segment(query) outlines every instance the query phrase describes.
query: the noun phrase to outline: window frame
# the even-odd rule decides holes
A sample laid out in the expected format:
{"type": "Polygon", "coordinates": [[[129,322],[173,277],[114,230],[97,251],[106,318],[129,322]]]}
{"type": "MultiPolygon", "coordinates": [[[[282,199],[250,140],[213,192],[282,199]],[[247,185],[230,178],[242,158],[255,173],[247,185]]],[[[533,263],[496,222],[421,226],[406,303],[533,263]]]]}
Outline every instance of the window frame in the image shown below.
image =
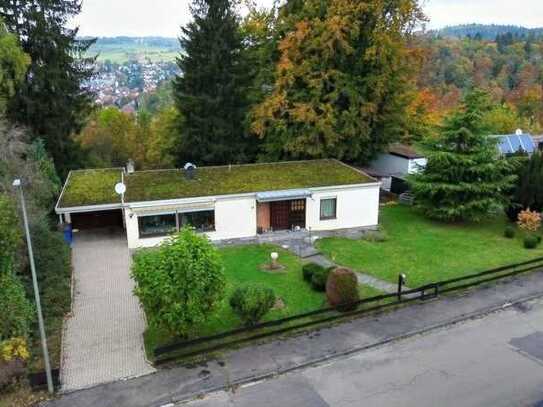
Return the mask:
{"type": "Polygon", "coordinates": [[[208,230],[202,230],[202,228],[194,227],[195,233],[208,233],[216,231],[216,213],[215,209],[201,209],[203,210],[180,211],[151,214],[146,215],[142,214],[137,216],[138,228],[138,233],[139,239],[144,239],[161,237],[165,237],[169,235],[174,232],[179,232],[182,227],[184,226],[181,221],[181,215],[192,214],[202,212],[213,212],[213,228],[208,230]],[[142,228],[140,222],[140,218],[163,216],[172,216],[172,214],[175,218],[175,225],[170,232],[162,233],[142,234],[142,228]]]}
{"type": "Polygon", "coordinates": [[[320,199],[319,216],[321,221],[334,220],[338,219],[337,218],[337,197],[328,197],[320,199]],[[323,216],[323,202],[325,201],[334,201],[334,212],[332,216],[323,216]]]}
{"type": "Polygon", "coordinates": [[[161,213],[145,215],[141,215],[137,216],[138,227],[138,231],[139,239],[143,239],[161,237],[167,236],[172,233],[172,231],[178,231],[177,214],[174,212],[164,212],[166,213],[161,213]],[[165,232],[145,234],[142,234],[142,228],[140,223],[140,219],[149,217],[166,216],[171,216],[173,215],[175,219],[175,225],[170,232],[165,232]]]}

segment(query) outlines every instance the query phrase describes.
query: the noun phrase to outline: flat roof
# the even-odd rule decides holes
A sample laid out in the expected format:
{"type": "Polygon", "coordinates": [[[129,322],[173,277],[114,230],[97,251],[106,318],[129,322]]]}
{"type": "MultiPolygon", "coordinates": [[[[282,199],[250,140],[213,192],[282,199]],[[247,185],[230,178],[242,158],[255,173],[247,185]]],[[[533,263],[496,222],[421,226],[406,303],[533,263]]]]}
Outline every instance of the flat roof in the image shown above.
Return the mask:
{"type": "Polygon", "coordinates": [[[103,205],[121,204],[120,197],[114,192],[114,186],[123,178],[126,185],[125,203],[166,200],[208,196],[227,195],[331,186],[364,184],[377,182],[364,173],[337,160],[325,159],[319,160],[209,167],[198,168],[193,179],[187,179],[182,169],[139,171],[123,175],[123,169],[85,170],[71,171],[57,205],[57,209],[103,205]]]}
{"type": "Polygon", "coordinates": [[[389,146],[388,153],[409,159],[424,158],[424,155],[417,151],[415,147],[402,144],[398,143],[394,143],[389,146]]]}

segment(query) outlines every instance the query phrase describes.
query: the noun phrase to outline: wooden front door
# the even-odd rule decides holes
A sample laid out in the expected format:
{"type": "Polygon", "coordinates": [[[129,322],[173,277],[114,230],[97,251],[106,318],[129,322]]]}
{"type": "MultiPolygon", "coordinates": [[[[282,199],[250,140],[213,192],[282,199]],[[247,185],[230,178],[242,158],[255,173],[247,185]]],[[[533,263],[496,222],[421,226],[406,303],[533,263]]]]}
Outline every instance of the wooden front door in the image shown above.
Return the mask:
{"type": "Polygon", "coordinates": [[[288,230],[296,227],[305,228],[305,200],[291,200],[287,201],[272,202],[270,205],[270,225],[273,230],[288,230]]]}
{"type": "Polygon", "coordinates": [[[270,206],[271,211],[270,218],[271,228],[274,230],[285,230],[290,229],[289,217],[290,211],[290,201],[282,201],[278,202],[272,202],[270,206]]]}

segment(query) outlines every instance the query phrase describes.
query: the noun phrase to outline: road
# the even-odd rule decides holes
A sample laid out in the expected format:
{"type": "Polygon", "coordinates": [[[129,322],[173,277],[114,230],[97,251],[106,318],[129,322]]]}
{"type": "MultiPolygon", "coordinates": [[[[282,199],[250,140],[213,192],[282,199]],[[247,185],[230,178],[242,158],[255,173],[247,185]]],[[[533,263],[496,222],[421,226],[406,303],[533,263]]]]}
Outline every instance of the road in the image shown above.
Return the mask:
{"type": "Polygon", "coordinates": [[[325,365],[316,366],[262,382],[245,385],[232,392],[218,392],[204,398],[187,404],[191,407],[269,407],[282,406],[334,407],[361,406],[367,407],[422,406],[434,407],[459,406],[465,407],[474,406],[543,406],[543,298],[507,308],[489,315],[352,355],[347,358],[339,359],[325,365]]]}

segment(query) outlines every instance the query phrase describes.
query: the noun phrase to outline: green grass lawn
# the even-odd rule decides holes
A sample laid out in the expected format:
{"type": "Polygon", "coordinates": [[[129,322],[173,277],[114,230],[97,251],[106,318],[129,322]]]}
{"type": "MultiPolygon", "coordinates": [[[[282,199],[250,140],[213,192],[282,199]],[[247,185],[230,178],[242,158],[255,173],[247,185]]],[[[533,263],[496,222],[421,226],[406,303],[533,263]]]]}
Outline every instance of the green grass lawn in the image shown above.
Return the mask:
{"type": "Polygon", "coordinates": [[[337,263],[391,282],[396,282],[399,273],[406,273],[408,278],[407,285],[412,288],[435,281],[447,279],[543,256],[543,244],[533,250],[528,250],[523,247],[521,232],[513,239],[507,239],[502,235],[506,224],[505,215],[477,224],[464,224],[452,225],[429,221],[413,208],[395,205],[381,208],[381,224],[388,239],[384,242],[355,241],[341,238],[330,238],[319,240],[317,244],[320,250],[331,259],[337,263]]]}
{"type": "MultiPolygon", "coordinates": [[[[247,283],[257,283],[273,289],[277,297],[281,298],[285,304],[285,308],[278,310],[273,310],[265,316],[265,321],[283,318],[292,315],[311,311],[327,306],[324,293],[313,291],[308,283],[303,280],[301,268],[302,264],[301,260],[292,254],[278,247],[269,245],[254,245],[223,248],[220,252],[224,262],[227,285],[226,294],[216,313],[205,324],[194,331],[192,337],[206,336],[234,329],[241,326],[239,319],[233,312],[228,302],[231,294],[238,287],[247,283]],[[285,267],[281,272],[268,272],[261,270],[261,265],[268,263],[272,250],[279,253],[279,263],[285,267]]],[[[145,335],[146,348],[148,352],[155,347],[171,342],[173,338],[165,332],[149,328],[145,335]]]]}

